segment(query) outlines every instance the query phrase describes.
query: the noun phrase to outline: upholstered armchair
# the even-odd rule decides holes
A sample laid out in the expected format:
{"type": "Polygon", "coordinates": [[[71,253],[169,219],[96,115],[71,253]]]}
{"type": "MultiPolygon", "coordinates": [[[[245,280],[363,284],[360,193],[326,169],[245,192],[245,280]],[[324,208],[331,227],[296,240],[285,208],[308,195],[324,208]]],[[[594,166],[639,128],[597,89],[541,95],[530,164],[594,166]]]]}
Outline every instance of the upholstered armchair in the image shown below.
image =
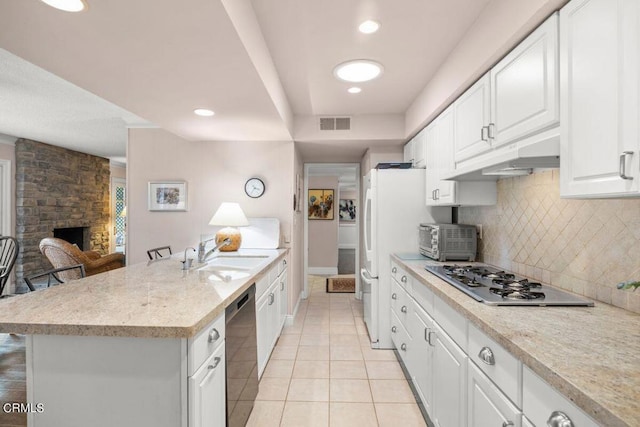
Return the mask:
{"type": "MultiPolygon", "coordinates": [[[[39,247],[42,254],[46,256],[55,269],[80,264],[84,265],[87,277],[88,276],[119,268],[124,266],[124,254],[114,253],[102,256],[97,251],[82,251],[76,246],[64,240],[56,238],[45,238],[40,241],[39,247]]],[[[64,280],[71,280],[79,278],[78,273],[72,270],[59,273],[59,276],[64,280]]]]}

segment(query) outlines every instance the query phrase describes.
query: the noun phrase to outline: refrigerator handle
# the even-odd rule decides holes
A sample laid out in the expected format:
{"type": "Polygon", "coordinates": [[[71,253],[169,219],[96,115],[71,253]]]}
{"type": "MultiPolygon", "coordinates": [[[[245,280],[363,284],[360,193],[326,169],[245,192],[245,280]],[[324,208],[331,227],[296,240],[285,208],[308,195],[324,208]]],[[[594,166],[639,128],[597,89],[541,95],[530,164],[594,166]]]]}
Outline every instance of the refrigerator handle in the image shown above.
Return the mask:
{"type": "Polygon", "coordinates": [[[361,273],[360,271],[361,277],[367,284],[371,285],[372,281],[372,279],[365,268],[361,268],[361,273]]]}
{"type": "Polygon", "coordinates": [[[371,201],[371,190],[367,189],[365,194],[364,209],[364,218],[365,224],[364,237],[365,253],[369,252],[371,251],[370,242],[368,241],[368,237],[367,228],[372,229],[370,228],[374,226],[369,222],[371,221],[367,222],[367,218],[371,218],[368,215],[370,207],[371,201]]]}

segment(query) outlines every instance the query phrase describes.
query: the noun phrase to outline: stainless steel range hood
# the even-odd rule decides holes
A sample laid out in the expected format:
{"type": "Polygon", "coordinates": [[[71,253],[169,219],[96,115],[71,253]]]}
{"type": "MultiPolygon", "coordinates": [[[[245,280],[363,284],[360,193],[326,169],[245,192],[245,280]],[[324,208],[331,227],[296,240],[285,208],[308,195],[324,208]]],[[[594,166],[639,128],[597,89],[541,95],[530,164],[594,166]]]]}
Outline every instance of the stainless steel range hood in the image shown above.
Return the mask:
{"type": "Polygon", "coordinates": [[[496,180],[501,177],[508,176],[528,175],[538,168],[558,168],[560,151],[559,142],[559,126],[555,128],[542,132],[530,138],[504,146],[470,160],[461,163],[457,168],[448,175],[444,176],[443,179],[457,181],[485,181],[496,180]]]}

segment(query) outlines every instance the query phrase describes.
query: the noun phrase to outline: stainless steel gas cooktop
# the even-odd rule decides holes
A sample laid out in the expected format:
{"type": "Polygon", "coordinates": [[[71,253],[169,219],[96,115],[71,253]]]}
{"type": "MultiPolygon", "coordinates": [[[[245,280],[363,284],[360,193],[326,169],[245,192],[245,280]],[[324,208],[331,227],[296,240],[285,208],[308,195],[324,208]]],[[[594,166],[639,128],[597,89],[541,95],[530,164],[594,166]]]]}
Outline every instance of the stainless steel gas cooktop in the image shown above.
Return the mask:
{"type": "Polygon", "coordinates": [[[585,298],[529,280],[508,272],[503,271],[488,265],[478,264],[474,265],[446,265],[432,266],[428,265],[424,268],[478,301],[491,305],[530,306],[594,306],[593,302],[585,298]]]}

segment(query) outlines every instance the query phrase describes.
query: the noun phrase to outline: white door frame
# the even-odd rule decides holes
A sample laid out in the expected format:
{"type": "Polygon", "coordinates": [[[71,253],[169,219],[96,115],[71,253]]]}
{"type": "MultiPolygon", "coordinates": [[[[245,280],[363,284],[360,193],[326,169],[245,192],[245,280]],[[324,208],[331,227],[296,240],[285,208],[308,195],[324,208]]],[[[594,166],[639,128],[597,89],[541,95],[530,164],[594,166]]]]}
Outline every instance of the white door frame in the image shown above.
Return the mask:
{"type": "MultiPolygon", "coordinates": [[[[308,182],[310,169],[326,168],[327,169],[346,166],[355,166],[355,170],[356,178],[355,182],[356,186],[356,192],[358,196],[358,202],[362,199],[360,192],[361,192],[360,163],[304,163],[303,194],[300,201],[303,205],[303,226],[304,231],[303,258],[303,283],[302,298],[307,299],[309,295],[308,272],[308,255],[309,251],[308,220],[307,199],[309,186],[308,182]]],[[[355,226],[357,229],[356,237],[355,260],[355,264],[356,298],[361,299],[361,291],[359,271],[360,271],[360,245],[361,235],[360,218],[362,213],[361,208],[358,203],[355,226]]],[[[335,221],[339,221],[338,216],[335,221]]]]}
{"type": "Polygon", "coordinates": [[[11,160],[0,159],[0,193],[1,191],[0,200],[0,210],[1,214],[0,223],[0,235],[13,235],[11,228],[12,218],[13,218],[11,184],[12,182],[11,173],[11,160]]]}

